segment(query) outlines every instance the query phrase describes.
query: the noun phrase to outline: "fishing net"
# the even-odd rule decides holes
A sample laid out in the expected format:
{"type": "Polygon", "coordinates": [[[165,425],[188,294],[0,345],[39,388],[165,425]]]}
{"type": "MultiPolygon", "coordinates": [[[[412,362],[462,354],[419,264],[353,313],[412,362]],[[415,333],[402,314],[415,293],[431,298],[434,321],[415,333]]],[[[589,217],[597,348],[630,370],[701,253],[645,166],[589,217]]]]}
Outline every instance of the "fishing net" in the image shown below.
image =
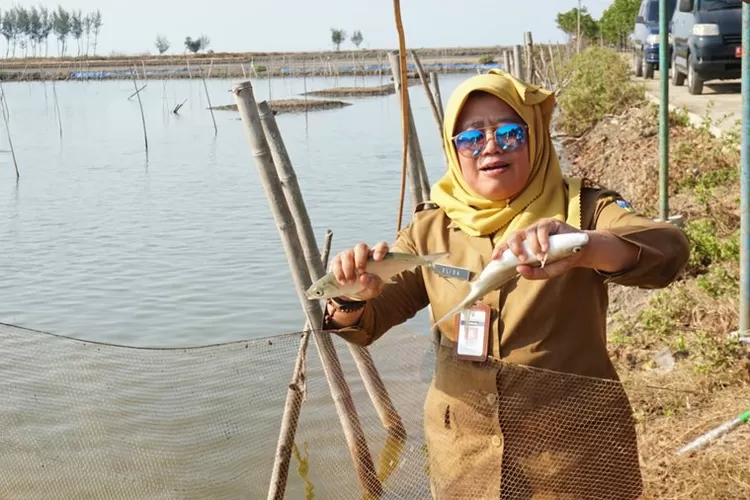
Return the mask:
{"type": "MultiPolygon", "coordinates": [[[[189,349],[139,349],[92,343],[10,326],[0,326],[0,499],[254,499],[268,496],[286,403],[303,334],[296,334],[189,349]]],[[[347,499],[360,498],[504,498],[621,499],[638,498],[641,486],[638,454],[626,396],[620,383],[498,363],[468,363],[454,360],[449,346],[436,349],[429,337],[396,327],[368,349],[396,413],[381,420],[344,340],[332,335],[363,438],[351,453],[313,338],[308,345],[303,381],[295,387],[302,397],[285,486],[285,498],[347,499]]]]}

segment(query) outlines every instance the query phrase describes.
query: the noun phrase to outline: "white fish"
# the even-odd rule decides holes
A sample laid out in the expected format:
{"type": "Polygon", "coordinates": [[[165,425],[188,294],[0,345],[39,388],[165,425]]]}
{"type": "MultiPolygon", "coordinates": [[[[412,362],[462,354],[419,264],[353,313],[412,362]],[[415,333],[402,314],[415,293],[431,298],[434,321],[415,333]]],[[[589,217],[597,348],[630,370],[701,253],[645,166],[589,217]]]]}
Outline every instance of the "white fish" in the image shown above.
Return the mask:
{"type": "Polygon", "coordinates": [[[470,291],[460,303],[442,318],[434,324],[433,331],[444,321],[452,317],[458,312],[469,308],[491,291],[495,290],[518,275],[515,266],[540,264],[540,268],[547,264],[565,258],[581,251],[589,241],[589,235],[584,232],[549,235],[549,250],[541,261],[530,250],[526,241],[521,244],[528,257],[525,262],[520,261],[510,249],[506,249],[498,259],[491,260],[476,279],[472,281],[470,291]]]}
{"type": "MultiPolygon", "coordinates": [[[[389,252],[381,261],[374,261],[371,256],[364,272],[370,274],[376,275],[386,284],[393,283],[392,278],[402,272],[421,266],[431,268],[435,262],[449,255],[448,253],[429,254],[424,256],[407,253],[389,252]]],[[[331,271],[313,284],[306,292],[307,297],[311,299],[325,299],[343,296],[356,297],[365,289],[358,280],[354,283],[340,284],[331,271]]]]}

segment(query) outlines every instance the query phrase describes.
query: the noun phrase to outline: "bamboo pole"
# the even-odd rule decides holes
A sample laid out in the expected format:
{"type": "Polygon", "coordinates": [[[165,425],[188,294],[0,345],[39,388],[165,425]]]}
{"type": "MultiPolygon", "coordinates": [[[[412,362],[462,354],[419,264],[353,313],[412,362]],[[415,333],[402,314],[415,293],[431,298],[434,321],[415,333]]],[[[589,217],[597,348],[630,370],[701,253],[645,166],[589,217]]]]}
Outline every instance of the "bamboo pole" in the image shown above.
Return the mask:
{"type": "MultiPolygon", "coordinates": [[[[245,81],[232,87],[256,167],[258,171],[272,212],[278,228],[293,275],[299,299],[308,321],[317,328],[322,327],[323,316],[319,303],[308,299],[304,291],[311,285],[310,277],[305,271],[305,262],[301,244],[295,236],[296,227],[288,206],[283,202],[284,196],[281,184],[274,174],[275,168],[268,144],[263,133],[262,126],[251,82],[245,81]]],[[[316,330],[314,336],[323,367],[360,483],[365,493],[378,497],[383,493],[382,485],[375,472],[374,465],[351,394],[348,387],[330,335],[316,330]]]]}
{"type": "Polygon", "coordinates": [[[437,105],[438,110],[440,114],[441,122],[442,124],[444,120],[444,111],[441,94],[437,72],[430,72],[430,80],[433,85],[435,98],[437,105]]]}
{"type": "MultiPolygon", "coordinates": [[[[148,152],[148,143],[146,126],[145,117],[141,100],[140,93],[135,92],[138,99],[142,121],[143,131],[144,135],[145,151],[148,152]]],[[[137,68],[134,64],[132,79],[134,87],[137,92],[138,89],[136,78],[137,68]]]]}
{"type": "MultiPolygon", "coordinates": [[[[312,327],[310,323],[306,321],[299,348],[291,383],[289,384],[277,447],[275,460],[268,492],[268,500],[278,500],[283,499],[286,486],[291,455],[302,405],[306,394],[306,358],[307,348],[312,327]]],[[[331,247],[332,233],[329,229],[326,233],[321,261],[324,267],[327,267],[331,247]]]]}
{"type": "MultiPolygon", "coordinates": [[[[438,137],[442,137],[442,120],[435,101],[434,96],[431,90],[423,69],[422,65],[415,51],[411,50],[411,55],[415,63],[418,74],[428,98],[434,117],[438,127],[438,137]]],[[[444,147],[442,141],[440,141],[444,152],[444,147]]]]}
{"type": "MultiPolygon", "coordinates": [[[[267,102],[259,102],[258,109],[266,138],[271,148],[271,152],[284,193],[297,229],[297,234],[303,250],[311,282],[315,282],[325,274],[325,267],[322,263],[310,220],[296,175],[273,114],[267,102]]],[[[350,351],[369,395],[386,429],[399,429],[405,433],[401,420],[390,398],[368,350],[364,347],[347,342],[350,351]]]]}
{"type": "Polygon", "coordinates": [[[5,97],[4,89],[0,89],[0,105],[2,108],[2,114],[6,129],[7,136],[12,157],[14,165],[17,181],[20,177],[20,175],[11,136],[9,124],[9,110],[7,105],[7,101],[5,97]]]}
{"type": "MultiPolygon", "coordinates": [[[[408,157],[409,167],[407,171],[409,178],[412,211],[415,210],[417,205],[425,200],[429,199],[430,190],[423,158],[410,105],[407,100],[406,104],[408,117],[408,157]]],[[[400,65],[398,58],[398,52],[392,51],[388,53],[388,55],[391,66],[397,96],[402,84],[400,65]]]]}

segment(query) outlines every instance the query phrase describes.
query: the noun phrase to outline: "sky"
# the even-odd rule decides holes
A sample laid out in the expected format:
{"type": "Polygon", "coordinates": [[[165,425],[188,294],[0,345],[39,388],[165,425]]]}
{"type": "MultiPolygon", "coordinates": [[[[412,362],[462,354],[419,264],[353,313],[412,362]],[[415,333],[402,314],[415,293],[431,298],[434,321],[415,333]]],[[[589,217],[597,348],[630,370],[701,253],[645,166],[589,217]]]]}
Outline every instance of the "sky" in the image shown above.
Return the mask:
{"type": "MultiPolygon", "coordinates": [[[[14,0],[13,4],[22,6],[45,5],[52,10],[59,4],[68,10],[101,11],[103,22],[97,53],[106,55],[156,53],[155,42],[157,35],[164,35],[171,43],[170,53],[183,53],[185,36],[199,37],[204,33],[211,41],[209,48],[219,52],[332,50],[330,28],[344,29],[348,35],[359,28],[364,38],[361,48],[396,49],[398,44],[393,2],[389,0],[274,0],[259,2],[255,0],[214,0],[192,3],[182,0],[60,0],[53,2],[42,0],[14,0]]],[[[504,45],[523,43],[523,31],[531,31],[536,42],[564,41],[565,37],[556,26],[555,19],[557,13],[577,6],[577,0],[502,0],[462,3],[458,0],[401,0],[401,12],[407,48],[504,45]]],[[[597,19],[612,0],[582,0],[582,4],[597,19]]],[[[342,49],[355,47],[348,40],[342,49]]],[[[3,2],[1,11],[11,2],[3,2]]]]}

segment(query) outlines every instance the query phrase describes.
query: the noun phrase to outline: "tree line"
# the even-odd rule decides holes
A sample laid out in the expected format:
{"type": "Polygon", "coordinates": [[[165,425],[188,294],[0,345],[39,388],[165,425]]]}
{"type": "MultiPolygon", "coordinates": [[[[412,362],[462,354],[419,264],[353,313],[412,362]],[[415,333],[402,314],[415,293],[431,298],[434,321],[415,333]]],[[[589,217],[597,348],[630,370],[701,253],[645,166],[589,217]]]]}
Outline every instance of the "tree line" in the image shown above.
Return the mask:
{"type": "MultiPolygon", "coordinates": [[[[640,7],[640,0],[614,0],[612,4],[605,10],[599,20],[594,19],[588,12],[587,7],[582,7],[580,13],[580,22],[581,38],[588,41],[601,40],[607,43],[625,46],[629,35],[633,30],[636,17],[640,7]]],[[[570,37],[575,37],[578,32],[578,9],[574,8],[566,12],[558,13],[556,20],[558,28],[570,37]]]]}
{"type": "Polygon", "coordinates": [[[85,14],[80,10],[67,11],[60,4],[54,11],[40,5],[28,9],[18,6],[0,11],[0,32],[6,41],[6,50],[5,57],[14,57],[18,54],[24,57],[49,57],[49,37],[54,34],[57,43],[58,55],[62,57],[66,55],[68,48],[68,40],[72,39],[77,45],[76,56],[95,54],[99,35],[103,25],[101,10],[85,14]]]}

